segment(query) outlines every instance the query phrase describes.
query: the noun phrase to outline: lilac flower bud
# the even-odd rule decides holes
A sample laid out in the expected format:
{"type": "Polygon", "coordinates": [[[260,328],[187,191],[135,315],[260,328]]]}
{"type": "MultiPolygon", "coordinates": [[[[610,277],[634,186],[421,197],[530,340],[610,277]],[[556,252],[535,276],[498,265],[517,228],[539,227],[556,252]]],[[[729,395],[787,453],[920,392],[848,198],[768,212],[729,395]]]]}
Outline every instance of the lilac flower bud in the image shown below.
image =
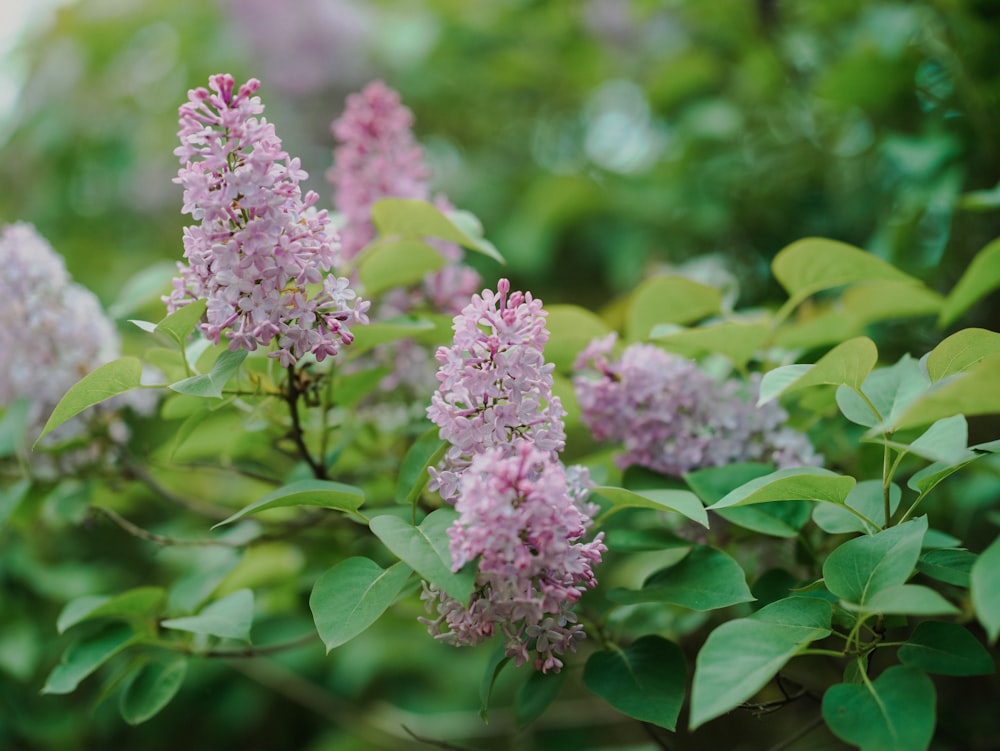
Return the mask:
{"type": "Polygon", "coordinates": [[[253,78],[237,90],[232,76],[221,74],[210,77],[209,88],[189,91],[189,101],[180,107],[180,146],[174,151],[183,164],[175,180],[185,188],[183,210],[201,223],[184,229],[185,265],[180,264],[173,292],[165,300],[171,312],[200,297],[207,300],[206,320],[200,329],[216,345],[224,332],[231,349],[251,350],[276,342],[277,350],[268,354],[287,367],[311,352],[320,362],[354,340],[349,324],[366,324],[369,303],[358,298],[347,279],[328,274],[337,259],[337,239],[325,211],[316,211],[317,194],[310,192],[303,196],[299,184],[307,176],[298,162],[283,151],[273,126],[260,116],[264,108],[256,94],[260,83],[253,78]]]}
{"type": "MultiPolygon", "coordinates": [[[[561,655],[572,650],[585,635],[572,610],[582,592],[597,585],[592,569],[606,549],[602,533],[589,543],[578,542],[593,521],[572,495],[566,469],[549,451],[540,450],[522,438],[513,446],[496,446],[477,454],[462,474],[456,508],[461,516],[449,531],[454,571],[473,561],[479,567],[471,602],[466,607],[430,585],[425,587],[424,598],[435,619],[423,619],[436,638],[457,646],[474,645],[498,632],[503,637],[507,654],[519,665],[533,657],[534,668],[546,672],[562,669],[561,655]]],[[[579,489],[583,480],[578,471],[574,481],[579,489]]]]}
{"type": "Polygon", "coordinates": [[[613,334],[589,344],[576,359],[574,385],[583,420],[596,439],[621,442],[625,452],[617,460],[622,468],[637,464],[674,477],[695,469],[746,461],[769,462],[781,467],[818,465],[821,461],[806,436],[785,425],[788,415],[776,402],[755,406],[760,380],[755,376],[747,383],[732,379],[720,384],[690,360],[648,344],[630,344],[617,360],[610,357],[617,336],[613,334]]]}

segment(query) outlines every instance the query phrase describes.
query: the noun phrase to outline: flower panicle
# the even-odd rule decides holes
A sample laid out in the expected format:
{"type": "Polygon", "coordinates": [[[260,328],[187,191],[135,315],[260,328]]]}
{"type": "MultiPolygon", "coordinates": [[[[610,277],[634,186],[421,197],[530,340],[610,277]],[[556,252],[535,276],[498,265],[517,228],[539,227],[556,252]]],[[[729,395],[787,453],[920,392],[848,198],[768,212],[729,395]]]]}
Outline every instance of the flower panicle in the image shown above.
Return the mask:
{"type": "Polygon", "coordinates": [[[206,320],[200,325],[204,335],[217,345],[224,335],[231,349],[254,350],[277,343],[269,355],[288,367],[309,353],[321,361],[353,341],[352,324],[366,324],[369,302],[360,299],[346,278],[330,273],[338,260],[339,241],[326,212],[315,209],[319,197],[313,192],[302,193],[300,182],[308,177],[299,160],[286,154],[272,124],[262,117],[264,108],[258,96],[259,82],[253,78],[237,88],[232,75],[220,74],[209,78],[209,87],[190,90],[188,101],[180,106],[180,145],[175,151],[182,165],[175,180],[184,190],[182,211],[200,223],[184,228],[185,264],[180,264],[172,293],[164,299],[171,312],[198,298],[207,299],[206,320]]]}

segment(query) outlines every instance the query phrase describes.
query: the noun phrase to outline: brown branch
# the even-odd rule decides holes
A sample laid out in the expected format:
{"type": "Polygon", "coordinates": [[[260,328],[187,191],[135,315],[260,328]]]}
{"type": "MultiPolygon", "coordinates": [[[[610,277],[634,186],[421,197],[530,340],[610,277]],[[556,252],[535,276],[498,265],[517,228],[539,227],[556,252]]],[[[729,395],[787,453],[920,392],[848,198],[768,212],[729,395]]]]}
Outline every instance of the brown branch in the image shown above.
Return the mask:
{"type": "Polygon", "coordinates": [[[90,508],[91,514],[105,517],[127,533],[135,537],[164,547],[175,546],[217,546],[235,548],[245,547],[245,543],[221,539],[209,539],[183,540],[155,533],[138,526],[110,509],[95,506],[90,508]]]}
{"type": "Polygon", "coordinates": [[[128,457],[124,458],[124,474],[128,477],[142,483],[157,496],[171,504],[210,519],[221,520],[230,516],[232,512],[227,509],[184,497],[174,493],[163,486],[142,466],[128,457]]]}
{"type": "Polygon", "coordinates": [[[309,466],[317,479],[328,479],[325,465],[322,461],[318,462],[313,458],[306,445],[298,409],[299,399],[303,392],[298,388],[296,371],[294,365],[289,365],[287,369],[289,374],[287,391],[285,393],[285,399],[288,404],[292,422],[291,437],[297,448],[299,453],[309,466]]]}
{"type": "Polygon", "coordinates": [[[215,649],[203,651],[186,650],[186,653],[199,657],[223,659],[245,659],[265,656],[316,644],[317,633],[311,633],[290,642],[231,650],[223,649],[215,649]]]}

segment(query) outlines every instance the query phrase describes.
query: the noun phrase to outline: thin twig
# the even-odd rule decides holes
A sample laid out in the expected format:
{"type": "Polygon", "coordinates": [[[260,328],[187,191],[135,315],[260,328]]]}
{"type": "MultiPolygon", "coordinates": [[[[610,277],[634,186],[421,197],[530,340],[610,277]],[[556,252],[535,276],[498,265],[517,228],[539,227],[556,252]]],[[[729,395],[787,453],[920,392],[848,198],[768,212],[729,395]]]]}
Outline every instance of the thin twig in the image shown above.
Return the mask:
{"type": "Polygon", "coordinates": [[[230,650],[226,649],[214,649],[205,651],[185,650],[190,654],[206,658],[231,659],[244,659],[260,657],[300,648],[316,644],[317,633],[310,633],[298,639],[284,643],[230,650]]]}
{"type": "Polygon", "coordinates": [[[298,401],[302,393],[299,389],[296,380],[296,373],[294,365],[288,365],[288,385],[285,398],[288,404],[292,423],[291,437],[295,444],[301,456],[311,468],[314,476],[318,479],[327,479],[326,469],[323,463],[315,461],[304,442],[304,434],[301,424],[298,408],[298,401]]]}
{"type": "Polygon", "coordinates": [[[231,515],[231,511],[199,501],[183,497],[174,493],[161,485],[144,467],[127,457],[124,466],[125,475],[140,482],[162,499],[171,504],[205,517],[210,519],[221,520],[231,515]]]}
{"type": "Polygon", "coordinates": [[[790,736],[780,741],[776,744],[770,747],[767,751],[782,751],[790,746],[797,741],[801,739],[818,727],[823,723],[823,717],[819,715],[806,725],[801,728],[790,736]]]}
{"type": "Polygon", "coordinates": [[[440,741],[420,736],[405,725],[401,725],[402,729],[412,738],[416,741],[423,744],[434,747],[444,749],[448,751],[476,751],[468,747],[451,744],[444,741],[440,741]]]}
{"type": "Polygon", "coordinates": [[[183,540],[155,533],[138,526],[123,517],[116,512],[106,508],[96,506],[91,508],[91,513],[103,516],[111,521],[127,533],[135,537],[164,547],[175,546],[216,546],[236,548],[244,547],[245,543],[222,539],[207,539],[183,540]]]}

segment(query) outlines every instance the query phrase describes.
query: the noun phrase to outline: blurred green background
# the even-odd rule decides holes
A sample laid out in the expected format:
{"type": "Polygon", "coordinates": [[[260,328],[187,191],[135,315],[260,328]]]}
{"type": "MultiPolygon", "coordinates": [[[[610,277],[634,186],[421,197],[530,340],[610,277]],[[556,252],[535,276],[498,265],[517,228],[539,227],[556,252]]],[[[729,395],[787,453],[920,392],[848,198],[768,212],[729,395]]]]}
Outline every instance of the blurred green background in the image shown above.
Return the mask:
{"type": "MultiPolygon", "coordinates": [[[[36,17],[2,63],[6,84],[19,92],[0,116],[0,222],[29,221],[65,256],[72,275],[111,306],[129,277],[148,266],[181,259],[181,189],[175,183],[176,108],[215,71],[262,79],[261,97],[289,152],[300,157],[323,207],[332,205],[324,174],[332,160],[329,124],[342,110],[345,96],[375,77],[387,81],[415,113],[417,138],[425,145],[436,189],[483,220],[486,234],[508,259],[507,276],[549,303],[572,302],[600,309],[658,269],[712,256],[740,282],[740,307],[767,303],[776,293],[767,265],[778,249],[803,236],[820,235],[862,246],[943,291],[951,288],[974,253],[1000,234],[1000,4],[986,0],[807,0],[386,0],[379,2],[336,0],[80,0],[36,17]]],[[[205,661],[165,713],[137,731],[123,728],[113,706],[90,710],[100,690],[43,699],[34,695],[64,643],[36,632],[70,597],[112,589],[143,573],[115,569],[123,559],[148,560],[149,548],[106,529],[44,539],[0,538],[0,746],[17,749],[136,748],[346,749],[379,747],[352,726],[354,707],[365,703],[371,724],[413,723],[422,710],[462,706],[466,714],[436,717],[435,723],[473,723],[484,748],[510,728],[502,713],[492,726],[479,726],[474,694],[484,655],[447,653],[451,673],[434,673],[444,655],[417,623],[379,627],[326,661],[319,648],[286,655],[260,674],[234,681],[233,666],[205,661]],[[378,654],[388,646],[396,660],[389,672],[378,654]],[[114,556],[94,552],[115,545],[114,556]]],[[[536,739],[539,748],[583,748],[593,739],[578,717],[555,717],[559,740],[536,739]]],[[[942,336],[924,320],[893,331],[900,348],[919,355],[942,336]]],[[[55,533],[73,523],[72,499],[49,499],[40,512],[55,533]]],[[[960,322],[996,329],[998,302],[994,294],[960,322]]],[[[489,284],[501,270],[485,261],[479,265],[489,284]]],[[[0,9],[0,24],[14,24],[15,12],[0,9]]],[[[984,485],[976,497],[987,503],[993,491],[984,485]]]]}

